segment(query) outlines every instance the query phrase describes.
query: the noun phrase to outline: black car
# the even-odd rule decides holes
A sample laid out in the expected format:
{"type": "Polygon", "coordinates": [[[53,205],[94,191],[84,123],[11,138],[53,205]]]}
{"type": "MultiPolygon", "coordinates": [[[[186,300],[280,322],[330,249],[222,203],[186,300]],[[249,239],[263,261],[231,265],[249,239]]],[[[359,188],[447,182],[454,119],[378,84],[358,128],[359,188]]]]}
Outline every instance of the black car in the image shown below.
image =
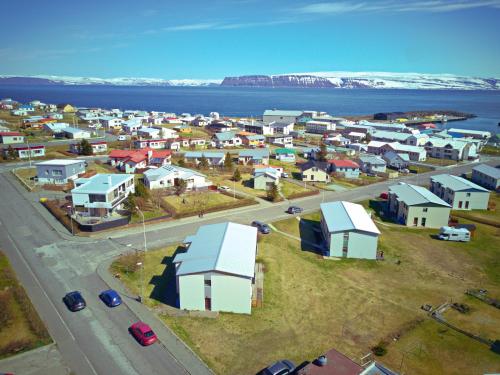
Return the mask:
{"type": "Polygon", "coordinates": [[[74,312],[79,311],[85,308],[86,307],[86,303],[81,293],[77,291],[72,291],[74,292],[67,293],[63,299],[64,304],[65,303],[69,310],[74,312]]]}
{"type": "Polygon", "coordinates": [[[251,224],[252,226],[257,227],[258,231],[263,234],[269,234],[271,230],[267,224],[259,221],[253,221],[251,224]]]}
{"type": "Polygon", "coordinates": [[[290,206],[287,210],[287,212],[291,214],[302,213],[303,211],[304,210],[300,207],[296,206],[290,206]]]}
{"type": "Polygon", "coordinates": [[[261,374],[264,375],[286,375],[291,374],[295,371],[296,367],[293,362],[290,361],[285,359],[285,360],[278,361],[276,362],[272,365],[263,370],[261,374]]]}

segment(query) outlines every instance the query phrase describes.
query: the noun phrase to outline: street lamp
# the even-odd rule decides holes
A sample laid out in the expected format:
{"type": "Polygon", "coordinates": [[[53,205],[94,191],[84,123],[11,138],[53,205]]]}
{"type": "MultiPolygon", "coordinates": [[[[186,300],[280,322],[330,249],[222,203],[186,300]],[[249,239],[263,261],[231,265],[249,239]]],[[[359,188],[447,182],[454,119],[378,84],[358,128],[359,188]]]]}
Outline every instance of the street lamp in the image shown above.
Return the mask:
{"type": "Polygon", "coordinates": [[[144,269],[143,271],[144,265],[143,267],[143,262],[138,262],[135,264],[141,268],[140,283],[140,296],[138,297],[138,301],[141,302],[142,302],[144,293],[144,286],[143,277],[144,269]]]}
{"type": "Polygon", "coordinates": [[[73,218],[72,216],[73,212],[72,207],[73,206],[69,205],[67,207],[70,211],[70,215],[71,231],[72,235],[74,236],[73,222],[73,218]]]}
{"type": "Polygon", "coordinates": [[[142,265],[141,280],[141,296],[142,300],[144,299],[143,277],[143,270],[146,257],[147,249],[146,231],[145,228],[145,218],[143,213],[139,208],[137,205],[136,208],[141,215],[142,217],[143,227],[144,247],[144,257],[142,265]]]}

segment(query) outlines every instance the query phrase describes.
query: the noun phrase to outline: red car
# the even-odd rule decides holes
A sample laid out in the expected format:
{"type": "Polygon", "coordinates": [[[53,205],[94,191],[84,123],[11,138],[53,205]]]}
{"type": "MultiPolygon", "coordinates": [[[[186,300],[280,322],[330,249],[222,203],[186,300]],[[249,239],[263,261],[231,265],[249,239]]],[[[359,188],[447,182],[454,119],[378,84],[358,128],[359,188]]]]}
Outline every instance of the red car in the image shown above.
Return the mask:
{"type": "Polygon", "coordinates": [[[157,341],[157,336],[147,324],[140,321],[133,324],[129,327],[129,331],[141,345],[145,346],[149,346],[157,341]]]}
{"type": "Polygon", "coordinates": [[[388,199],[388,193],[386,192],[384,192],[380,194],[380,198],[383,199],[388,199]]]}

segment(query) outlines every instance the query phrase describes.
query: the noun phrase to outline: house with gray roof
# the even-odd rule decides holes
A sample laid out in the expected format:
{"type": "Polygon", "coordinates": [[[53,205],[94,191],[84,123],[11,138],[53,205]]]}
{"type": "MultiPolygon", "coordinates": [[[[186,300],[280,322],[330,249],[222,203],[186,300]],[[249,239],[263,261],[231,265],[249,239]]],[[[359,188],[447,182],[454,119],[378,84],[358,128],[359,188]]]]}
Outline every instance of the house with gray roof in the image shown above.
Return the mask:
{"type": "Polygon", "coordinates": [[[212,139],[213,142],[217,148],[232,147],[239,146],[242,144],[242,140],[235,132],[229,131],[225,131],[227,132],[223,132],[215,133],[212,139]]]}
{"type": "Polygon", "coordinates": [[[240,151],[238,157],[238,163],[246,165],[249,163],[256,165],[258,164],[263,165],[269,165],[269,157],[270,153],[268,148],[259,148],[255,149],[248,149],[240,151]]]}
{"type": "Polygon", "coordinates": [[[92,137],[90,132],[83,129],[76,128],[72,127],[66,127],[60,130],[64,133],[65,137],[72,139],[84,139],[92,137]]]}
{"type": "Polygon", "coordinates": [[[454,160],[458,161],[465,160],[476,157],[477,155],[477,145],[466,140],[456,139],[447,139],[432,137],[427,140],[424,146],[429,156],[436,158],[454,160]]]}
{"type": "Polygon", "coordinates": [[[209,165],[214,166],[219,166],[224,163],[225,155],[223,152],[215,152],[187,151],[184,155],[185,162],[193,164],[198,165],[204,156],[207,160],[209,165]]]}
{"type": "Polygon", "coordinates": [[[431,185],[430,190],[439,197],[451,205],[452,209],[463,210],[470,210],[477,209],[486,210],[488,206],[490,191],[472,182],[461,177],[447,174],[443,174],[439,175],[431,176],[431,185]]]}
{"type": "Polygon", "coordinates": [[[401,182],[400,184],[389,186],[388,207],[389,214],[393,215],[398,223],[408,226],[435,228],[439,228],[448,225],[449,217],[452,206],[424,187],[409,184],[401,182]]]}
{"type": "Polygon", "coordinates": [[[476,166],[472,169],[472,181],[475,183],[492,190],[497,191],[500,189],[500,168],[496,168],[485,164],[480,165],[476,166]]]}
{"type": "Polygon", "coordinates": [[[308,182],[330,182],[330,176],[328,172],[329,168],[329,164],[327,162],[323,162],[310,160],[300,165],[301,173],[302,180],[308,182]]]}
{"type": "Polygon", "coordinates": [[[186,183],[186,190],[194,190],[205,189],[213,183],[207,180],[207,176],[197,171],[173,165],[165,165],[159,168],[150,169],[144,172],[144,181],[146,186],[150,189],[163,189],[173,188],[179,180],[184,180],[186,183]]]}
{"type": "Polygon", "coordinates": [[[85,160],[57,159],[43,161],[35,164],[37,172],[37,181],[41,183],[60,184],[68,183],[68,181],[77,179],[78,175],[85,172],[85,160]]]}
{"type": "Polygon", "coordinates": [[[215,311],[250,314],[252,302],[252,285],[255,274],[255,260],[257,252],[257,228],[251,226],[228,222],[201,226],[195,235],[189,236],[184,240],[188,251],[176,255],[173,261],[176,275],[176,288],[179,299],[179,308],[188,310],[215,311]]]}
{"type": "Polygon", "coordinates": [[[366,173],[370,173],[374,174],[379,173],[384,173],[386,170],[386,163],[384,159],[379,156],[373,155],[360,155],[358,159],[361,171],[366,173]]]}
{"type": "Polygon", "coordinates": [[[344,201],[336,201],[321,204],[321,229],[327,248],[326,255],[335,257],[373,259],[377,259],[377,253],[378,239],[380,232],[371,218],[362,205],[344,201]]]}
{"type": "Polygon", "coordinates": [[[263,114],[263,123],[279,122],[298,123],[299,119],[303,114],[303,111],[291,110],[278,110],[275,109],[271,110],[265,110],[263,114]]]}
{"type": "Polygon", "coordinates": [[[399,170],[408,168],[410,162],[409,155],[404,153],[398,153],[394,151],[389,151],[384,154],[383,154],[382,158],[386,161],[388,167],[399,170]]]}
{"type": "Polygon", "coordinates": [[[396,142],[405,143],[410,136],[412,136],[412,134],[399,132],[380,130],[376,130],[372,135],[372,140],[388,142],[396,142]]]}
{"type": "Polygon", "coordinates": [[[259,190],[267,190],[271,189],[273,185],[278,185],[281,177],[281,172],[274,168],[269,167],[265,168],[256,168],[253,172],[253,188],[259,190]]]}

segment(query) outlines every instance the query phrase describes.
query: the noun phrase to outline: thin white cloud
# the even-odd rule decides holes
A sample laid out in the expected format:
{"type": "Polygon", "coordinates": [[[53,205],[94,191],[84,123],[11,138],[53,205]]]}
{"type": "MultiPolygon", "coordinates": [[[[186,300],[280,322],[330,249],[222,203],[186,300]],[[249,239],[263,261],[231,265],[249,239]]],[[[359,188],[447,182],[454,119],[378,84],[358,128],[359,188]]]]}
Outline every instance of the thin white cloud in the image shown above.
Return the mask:
{"type": "Polygon", "coordinates": [[[216,27],[220,24],[216,23],[196,23],[192,24],[188,24],[173,26],[165,27],[161,29],[164,31],[188,31],[205,30],[217,28],[216,27]]]}
{"type": "Polygon", "coordinates": [[[337,14],[355,12],[380,12],[384,11],[399,12],[448,12],[479,8],[500,8],[500,0],[449,0],[407,1],[409,2],[390,0],[384,1],[372,1],[368,2],[354,1],[321,2],[305,5],[294,10],[300,14],[320,15],[337,14]]]}

